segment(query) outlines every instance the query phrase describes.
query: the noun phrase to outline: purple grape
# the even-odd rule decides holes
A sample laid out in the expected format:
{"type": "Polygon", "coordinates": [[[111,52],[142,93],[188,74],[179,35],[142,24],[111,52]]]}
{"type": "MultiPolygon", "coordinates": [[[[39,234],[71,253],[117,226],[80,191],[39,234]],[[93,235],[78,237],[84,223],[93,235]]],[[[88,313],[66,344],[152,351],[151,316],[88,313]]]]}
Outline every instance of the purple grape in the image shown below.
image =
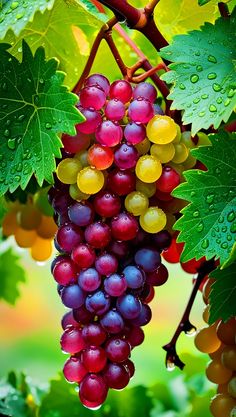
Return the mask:
{"type": "Polygon", "coordinates": [[[130,101],[132,97],[133,91],[132,92],[132,87],[128,81],[124,80],[117,80],[112,83],[110,87],[110,98],[114,98],[118,99],[124,103],[126,103],[130,101]]]}
{"type": "Polygon", "coordinates": [[[98,272],[102,275],[108,276],[116,272],[118,267],[118,262],[116,258],[113,254],[105,253],[97,257],[97,258],[95,262],[95,266],[98,272]]]}
{"type": "Polygon", "coordinates": [[[86,119],[85,121],[77,125],[76,124],[76,129],[81,132],[86,134],[90,134],[94,133],[102,121],[102,117],[100,113],[98,111],[90,109],[83,109],[81,105],[79,108],[79,109],[86,119]]]}
{"type": "Polygon", "coordinates": [[[122,316],[115,310],[111,310],[106,313],[105,314],[100,321],[102,327],[107,331],[105,332],[113,334],[120,333],[124,327],[124,322],[122,316]]]}
{"type": "Polygon", "coordinates": [[[103,75],[98,73],[99,74],[94,74],[90,75],[86,80],[85,79],[84,86],[94,86],[99,87],[104,91],[106,95],[108,95],[110,87],[110,84],[107,78],[103,75]]]}
{"type": "Polygon", "coordinates": [[[158,104],[154,104],[153,107],[154,105],[154,114],[157,115],[157,114],[159,115],[163,115],[165,114],[163,110],[158,104]]]}
{"type": "Polygon", "coordinates": [[[86,307],[88,311],[97,315],[101,315],[105,313],[109,310],[111,299],[110,301],[110,296],[106,294],[102,291],[98,291],[90,295],[88,295],[85,302],[86,307]]]}
{"type": "Polygon", "coordinates": [[[131,294],[127,294],[120,296],[117,301],[117,308],[118,310],[124,318],[129,320],[138,317],[141,311],[141,303],[139,299],[131,294]]]}
{"type": "Polygon", "coordinates": [[[86,226],[93,222],[94,215],[94,211],[92,206],[89,202],[85,201],[87,202],[77,202],[70,206],[68,210],[68,214],[70,221],[77,225],[78,226],[86,226]]]}
{"type": "Polygon", "coordinates": [[[80,230],[78,226],[77,226],[72,223],[61,226],[58,230],[55,239],[60,248],[61,252],[71,252],[74,248],[75,247],[81,243],[83,239],[83,235],[81,230],[80,230]]]}
{"type": "Polygon", "coordinates": [[[139,143],[145,139],[146,135],[146,130],[143,124],[137,124],[133,122],[131,122],[125,126],[124,132],[124,136],[128,143],[134,145],[139,143]]]}
{"type": "Polygon", "coordinates": [[[95,248],[100,249],[105,248],[109,243],[111,239],[111,230],[109,226],[103,222],[95,222],[86,227],[85,232],[85,238],[88,244],[95,248]]]}
{"type": "Polygon", "coordinates": [[[73,311],[69,311],[63,315],[61,322],[61,325],[64,331],[67,327],[78,327],[78,323],[77,322],[74,318],[73,313],[73,311]]]}
{"type": "Polygon", "coordinates": [[[78,283],[81,289],[85,291],[86,292],[92,292],[96,290],[97,290],[101,283],[101,279],[100,275],[95,268],[87,268],[89,269],[82,270],[79,275],[78,279],[78,283]]]}
{"type": "Polygon", "coordinates": [[[123,271],[124,276],[128,287],[134,289],[142,287],[145,281],[146,277],[144,271],[142,271],[139,267],[132,265],[127,265],[123,271]]]}
{"type": "Polygon", "coordinates": [[[84,340],[82,336],[82,333],[80,329],[72,328],[68,327],[68,329],[67,327],[62,335],[60,343],[61,343],[61,349],[65,352],[72,354],[74,354],[78,353],[86,347],[85,341],[84,340]]]}
{"type": "Polygon", "coordinates": [[[127,284],[125,279],[124,276],[115,273],[111,275],[104,280],[104,288],[105,290],[110,296],[115,297],[121,296],[125,291],[127,287],[127,284]]]}
{"type": "Polygon", "coordinates": [[[157,246],[158,250],[162,251],[163,250],[167,249],[170,245],[172,240],[172,238],[170,234],[167,230],[163,230],[157,233],[152,236],[154,241],[157,246]]]}
{"type": "Polygon", "coordinates": [[[142,98],[151,102],[153,104],[157,97],[157,92],[155,88],[152,84],[146,82],[142,82],[135,87],[133,91],[133,95],[134,99],[142,98]]]}
{"type": "Polygon", "coordinates": [[[135,261],[137,265],[142,267],[145,272],[152,272],[156,270],[161,263],[161,260],[159,252],[151,248],[142,248],[137,251],[135,255],[135,261]]]}
{"type": "Polygon", "coordinates": [[[142,304],[141,311],[139,315],[134,319],[130,322],[133,322],[131,323],[137,326],[143,326],[149,323],[151,319],[152,315],[152,313],[150,307],[146,304],[142,304]]]}
{"type": "Polygon", "coordinates": [[[92,345],[99,346],[99,345],[103,344],[107,337],[107,333],[106,332],[100,324],[96,323],[89,323],[82,328],[82,335],[85,341],[88,345],[92,345]]]}
{"type": "Polygon", "coordinates": [[[134,122],[146,123],[154,116],[154,112],[152,104],[148,101],[140,98],[138,99],[133,100],[129,107],[128,111],[128,115],[130,119],[134,122]]]}
{"type": "Polygon", "coordinates": [[[95,86],[87,86],[89,87],[84,87],[80,92],[80,102],[84,109],[85,108],[92,108],[96,110],[100,110],[104,105],[106,101],[106,96],[105,92],[101,89],[95,86]]]}
{"type": "Polygon", "coordinates": [[[119,363],[124,361],[127,360],[130,354],[130,347],[129,343],[125,340],[121,339],[117,337],[112,337],[114,338],[109,339],[106,344],[105,346],[105,350],[110,361],[119,363]]]}
{"type": "Polygon", "coordinates": [[[124,388],[128,385],[130,378],[129,373],[125,366],[122,365],[124,364],[109,363],[106,367],[103,373],[104,378],[109,388],[114,388],[112,389],[120,390],[124,388]]]}
{"type": "Polygon", "coordinates": [[[107,118],[108,119],[114,121],[118,121],[122,119],[124,117],[125,113],[125,106],[122,101],[121,101],[117,99],[111,99],[107,104],[105,110],[105,114],[107,118]]]}
{"type": "Polygon", "coordinates": [[[120,259],[127,255],[129,252],[129,246],[127,242],[125,241],[117,241],[113,240],[110,244],[109,249],[112,253],[113,252],[116,257],[120,259]]]}
{"type": "Polygon", "coordinates": [[[105,120],[100,124],[96,130],[95,135],[96,138],[99,143],[106,146],[112,147],[118,145],[121,141],[123,134],[122,128],[117,124],[109,120],[105,120]]]}
{"type": "Polygon", "coordinates": [[[73,309],[73,316],[76,322],[84,325],[89,323],[93,321],[94,317],[94,314],[90,312],[86,309],[85,305],[82,305],[82,306],[76,309],[73,309]]]}
{"type": "Polygon", "coordinates": [[[87,370],[81,362],[81,360],[79,357],[75,357],[71,356],[66,362],[63,369],[63,373],[67,381],[80,383],[83,378],[85,377],[88,372],[87,370]]]}
{"type": "Polygon", "coordinates": [[[139,157],[138,152],[134,146],[123,143],[120,146],[115,152],[114,155],[114,161],[116,165],[119,169],[129,169],[134,168],[139,157]]]}
{"type": "Polygon", "coordinates": [[[77,285],[70,285],[72,286],[64,287],[61,294],[61,298],[63,303],[66,307],[74,309],[78,308],[82,306],[85,300],[85,294],[83,290],[77,285]]]}
{"type": "Polygon", "coordinates": [[[144,340],[145,336],[143,330],[138,326],[132,325],[129,331],[127,338],[127,340],[130,344],[132,348],[134,347],[142,344],[144,340]]]}

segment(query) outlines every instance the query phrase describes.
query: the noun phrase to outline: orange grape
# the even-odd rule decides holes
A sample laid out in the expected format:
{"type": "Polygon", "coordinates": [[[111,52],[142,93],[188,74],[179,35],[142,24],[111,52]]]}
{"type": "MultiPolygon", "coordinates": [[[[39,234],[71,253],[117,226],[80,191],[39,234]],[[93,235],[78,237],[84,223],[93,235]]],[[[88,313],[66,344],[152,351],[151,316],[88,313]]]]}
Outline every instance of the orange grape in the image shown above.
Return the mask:
{"type": "Polygon", "coordinates": [[[206,303],[204,304],[208,304],[210,292],[211,292],[211,288],[212,284],[214,281],[215,280],[209,279],[205,282],[202,293],[204,302],[206,303]]]}
{"type": "Polygon", "coordinates": [[[208,323],[209,319],[209,307],[211,306],[207,305],[206,305],[204,309],[203,314],[202,316],[204,321],[207,323],[208,323]]]}
{"type": "Polygon", "coordinates": [[[221,361],[224,366],[229,369],[236,371],[236,347],[235,345],[233,346],[226,346],[223,351],[221,357],[221,361]]]}
{"type": "Polygon", "coordinates": [[[212,382],[216,384],[223,384],[229,381],[232,375],[232,371],[226,368],[222,365],[221,361],[214,360],[210,362],[209,362],[206,369],[206,374],[208,379],[212,382]]]}
{"type": "Polygon", "coordinates": [[[214,352],[209,354],[209,356],[213,359],[221,360],[221,355],[225,347],[225,345],[221,343],[220,347],[214,352]]]}
{"type": "Polygon", "coordinates": [[[236,328],[236,321],[234,317],[230,319],[225,323],[222,321],[221,320],[217,327],[217,335],[220,340],[224,343],[228,345],[233,345],[235,344],[236,328]]]}
{"type": "Polygon", "coordinates": [[[4,217],[2,224],[2,227],[3,235],[6,237],[10,236],[14,234],[18,226],[17,221],[17,210],[13,210],[13,211],[8,212],[4,217]]]}
{"type": "Polygon", "coordinates": [[[37,237],[37,234],[35,230],[24,230],[23,228],[19,227],[18,227],[15,232],[15,240],[18,246],[22,248],[30,248],[34,243],[37,237]]]}
{"type": "Polygon", "coordinates": [[[52,239],[57,231],[57,226],[54,221],[52,217],[46,216],[42,216],[42,219],[40,224],[38,228],[37,229],[37,235],[45,239],[52,239]]]}
{"type": "Polygon", "coordinates": [[[216,334],[216,330],[214,325],[212,326],[206,327],[202,329],[196,334],[195,339],[195,345],[199,351],[206,353],[210,353],[214,352],[219,348],[221,343],[216,334]]]}
{"type": "Polygon", "coordinates": [[[222,394],[216,394],[218,395],[214,396],[211,402],[210,406],[210,410],[213,416],[216,417],[230,417],[230,414],[232,410],[235,406],[236,405],[236,401],[228,395],[222,394]]]}
{"type": "Polygon", "coordinates": [[[52,244],[51,240],[40,238],[42,237],[37,237],[37,238],[31,248],[31,255],[34,260],[40,262],[46,261],[51,256],[52,252],[52,244]]]}

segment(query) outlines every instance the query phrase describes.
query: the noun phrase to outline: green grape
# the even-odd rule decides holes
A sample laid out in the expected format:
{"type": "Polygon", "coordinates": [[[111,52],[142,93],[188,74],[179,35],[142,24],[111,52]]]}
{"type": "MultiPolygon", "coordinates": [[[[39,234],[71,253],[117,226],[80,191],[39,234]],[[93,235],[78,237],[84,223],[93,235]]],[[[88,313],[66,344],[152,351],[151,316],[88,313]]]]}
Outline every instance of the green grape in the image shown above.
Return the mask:
{"type": "Polygon", "coordinates": [[[150,141],[146,138],[144,140],[139,143],[135,145],[135,147],[137,150],[138,151],[139,155],[144,155],[148,153],[151,145],[150,141]]]}
{"type": "Polygon", "coordinates": [[[200,132],[196,135],[198,136],[198,141],[197,146],[203,146],[212,145],[211,141],[210,140],[206,134],[202,132],[200,132]]]}
{"type": "Polygon", "coordinates": [[[179,125],[176,125],[177,129],[177,133],[173,141],[174,144],[179,143],[181,139],[181,130],[179,125]]]}
{"type": "Polygon", "coordinates": [[[163,145],[153,144],[151,147],[150,151],[151,155],[152,155],[158,159],[163,163],[167,163],[167,162],[171,161],[174,156],[175,152],[175,148],[173,144],[174,143],[170,143],[163,145]]]}
{"type": "Polygon", "coordinates": [[[137,178],[136,183],[136,190],[144,194],[149,198],[153,196],[156,192],[156,183],[146,183],[137,178]]]}
{"type": "Polygon", "coordinates": [[[195,144],[192,139],[191,132],[189,131],[184,131],[183,133],[182,131],[181,138],[181,143],[184,143],[187,148],[191,149],[196,147],[195,144]]]}
{"type": "Polygon", "coordinates": [[[83,193],[90,194],[95,194],[101,190],[104,184],[104,176],[102,172],[94,168],[90,167],[85,167],[78,173],[77,182],[78,187],[83,193]]]}
{"type": "Polygon", "coordinates": [[[229,369],[232,370],[236,371],[236,347],[235,345],[233,346],[226,346],[223,351],[221,357],[221,361],[224,366],[229,369]]]}
{"type": "Polygon", "coordinates": [[[220,347],[221,343],[216,334],[216,327],[214,325],[207,327],[203,328],[197,332],[197,333],[194,340],[196,348],[200,351],[204,353],[210,353],[214,352],[220,347]]]}
{"type": "Polygon", "coordinates": [[[144,230],[149,233],[156,233],[164,229],[167,221],[166,215],[163,211],[163,210],[157,207],[149,207],[140,217],[140,224],[143,229],[144,230]]]}
{"type": "Polygon", "coordinates": [[[191,155],[191,154],[190,152],[187,158],[183,163],[184,169],[187,170],[193,168],[196,164],[197,161],[196,158],[191,155]]]}
{"type": "Polygon", "coordinates": [[[53,216],[53,210],[48,200],[48,191],[50,187],[48,187],[41,190],[34,195],[34,203],[36,207],[40,210],[40,212],[46,216],[53,216]]]}
{"type": "Polygon", "coordinates": [[[77,184],[71,184],[69,188],[69,193],[72,199],[77,200],[75,201],[87,200],[90,196],[90,194],[83,193],[78,187],[77,184]]]}
{"type": "Polygon", "coordinates": [[[82,167],[83,168],[87,166],[89,166],[88,157],[88,152],[87,150],[83,150],[79,152],[80,153],[75,154],[75,159],[79,161],[82,167]]]}
{"type": "Polygon", "coordinates": [[[229,380],[232,376],[232,371],[226,368],[222,365],[221,361],[217,360],[213,360],[207,364],[206,373],[208,379],[212,382],[216,384],[223,384],[229,381],[229,380]]]}
{"type": "Polygon", "coordinates": [[[172,142],[175,138],[178,132],[176,122],[168,116],[156,115],[148,122],[147,127],[147,136],[150,141],[154,143],[162,145],[165,144],[172,142]]]}
{"type": "Polygon", "coordinates": [[[236,377],[234,377],[229,381],[228,386],[228,393],[232,396],[230,397],[236,398],[236,377]]]}
{"type": "Polygon", "coordinates": [[[142,214],[143,212],[147,210],[149,203],[149,201],[146,195],[140,192],[136,191],[134,191],[127,195],[125,199],[125,208],[126,208],[128,212],[132,213],[134,216],[138,216],[142,214]]]}
{"type": "Polygon", "coordinates": [[[218,394],[212,398],[210,406],[210,410],[213,416],[214,417],[231,417],[231,413],[236,404],[235,400],[228,395],[222,394],[218,394]]]}
{"type": "Polygon", "coordinates": [[[156,181],[161,175],[162,171],[162,166],[159,160],[157,160],[154,156],[150,155],[143,155],[145,156],[141,156],[137,162],[135,170],[136,174],[137,177],[142,181],[148,183],[152,183],[156,181]]]}
{"type": "Polygon", "coordinates": [[[62,183],[67,184],[73,184],[76,182],[78,173],[82,168],[82,166],[79,160],[75,158],[68,158],[64,159],[58,164],[56,173],[58,178],[62,183]]]}
{"type": "Polygon", "coordinates": [[[175,154],[173,158],[172,159],[173,162],[179,164],[183,163],[187,158],[189,154],[189,150],[186,146],[185,144],[180,142],[180,143],[174,145],[175,147],[175,154]]]}

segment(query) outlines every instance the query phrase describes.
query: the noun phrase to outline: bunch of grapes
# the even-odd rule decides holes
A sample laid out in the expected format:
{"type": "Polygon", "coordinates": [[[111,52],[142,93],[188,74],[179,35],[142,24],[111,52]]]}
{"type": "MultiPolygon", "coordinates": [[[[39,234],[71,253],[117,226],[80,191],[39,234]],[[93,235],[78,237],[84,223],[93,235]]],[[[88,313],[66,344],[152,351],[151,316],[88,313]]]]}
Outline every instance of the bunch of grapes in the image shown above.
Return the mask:
{"type": "Polygon", "coordinates": [[[57,226],[53,218],[53,211],[47,199],[48,188],[39,190],[35,195],[29,195],[26,203],[24,204],[18,201],[10,202],[7,203],[8,209],[2,224],[3,236],[8,237],[13,235],[17,244],[21,248],[26,248],[30,249],[31,256],[35,261],[42,262],[47,260],[51,256],[53,247],[53,239],[57,230],[57,226]]]}
{"type": "MultiPolygon", "coordinates": [[[[211,360],[208,364],[206,370],[207,378],[212,382],[218,385],[217,394],[212,399],[210,409],[213,417],[236,417],[236,318],[233,317],[226,322],[219,320],[213,324],[205,327],[198,331],[195,338],[195,345],[199,351],[209,354],[211,360]]],[[[203,319],[208,325],[209,317],[209,296],[214,279],[207,279],[203,288],[203,299],[206,305],[203,314],[203,319]]]]}

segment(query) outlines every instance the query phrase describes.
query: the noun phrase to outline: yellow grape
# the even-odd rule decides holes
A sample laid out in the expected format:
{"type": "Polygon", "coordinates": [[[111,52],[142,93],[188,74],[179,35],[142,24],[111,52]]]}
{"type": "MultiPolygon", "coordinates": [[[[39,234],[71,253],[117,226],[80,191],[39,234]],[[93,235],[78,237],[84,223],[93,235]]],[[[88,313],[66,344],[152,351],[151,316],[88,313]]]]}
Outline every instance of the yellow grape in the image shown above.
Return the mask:
{"type": "Polygon", "coordinates": [[[77,182],[78,188],[83,192],[87,194],[95,194],[101,190],[104,184],[105,179],[104,178],[103,172],[91,167],[85,167],[78,173],[77,182]]]}
{"type": "Polygon", "coordinates": [[[4,217],[2,224],[2,231],[4,236],[6,237],[10,236],[14,234],[18,226],[17,219],[17,211],[15,210],[7,213],[4,217]]]}
{"type": "Polygon", "coordinates": [[[35,230],[26,230],[20,227],[18,227],[15,232],[15,240],[18,246],[22,248],[29,248],[33,245],[36,240],[37,236],[37,234],[35,230]]]}
{"type": "Polygon", "coordinates": [[[135,145],[135,147],[137,150],[139,154],[140,155],[144,155],[148,153],[151,145],[149,140],[146,138],[138,144],[135,145]]]}
{"type": "Polygon", "coordinates": [[[72,199],[77,200],[75,201],[87,200],[90,196],[90,194],[83,193],[78,187],[77,184],[71,184],[69,188],[69,193],[72,199]]]}
{"type": "Polygon", "coordinates": [[[35,230],[40,224],[42,216],[41,212],[33,205],[34,204],[29,203],[24,206],[20,210],[17,215],[17,220],[18,224],[22,229],[29,230],[35,230]]]}
{"type": "Polygon", "coordinates": [[[50,257],[52,253],[52,241],[47,239],[44,239],[38,236],[31,248],[31,255],[34,260],[39,262],[43,262],[50,258],[50,257]]]}
{"type": "Polygon", "coordinates": [[[157,207],[149,207],[140,217],[140,224],[143,229],[144,230],[149,233],[156,233],[164,229],[167,221],[166,215],[163,211],[163,210],[157,207]]]}
{"type": "Polygon", "coordinates": [[[180,142],[174,145],[175,147],[175,154],[173,158],[172,159],[173,162],[179,164],[183,163],[187,159],[189,154],[189,150],[186,146],[185,144],[180,142]]]}
{"type": "Polygon", "coordinates": [[[221,357],[221,361],[223,365],[227,368],[231,370],[236,371],[236,347],[235,345],[233,346],[226,346],[223,351],[221,357]]]}
{"type": "Polygon", "coordinates": [[[150,151],[151,155],[152,155],[158,159],[163,163],[167,163],[167,162],[171,161],[174,156],[175,152],[175,148],[173,144],[174,143],[170,143],[163,145],[153,144],[151,147],[150,151]]]}
{"type": "Polygon", "coordinates": [[[223,384],[228,382],[232,376],[232,371],[226,368],[222,365],[221,361],[213,360],[207,364],[206,373],[208,379],[212,382],[216,384],[223,384]]]}
{"type": "Polygon", "coordinates": [[[79,152],[80,153],[75,154],[75,159],[79,161],[82,167],[83,168],[89,165],[88,158],[88,152],[87,150],[83,150],[79,152]]]}
{"type": "Polygon", "coordinates": [[[177,123],[176,125],[177,129],[177,133],[173,141],[173,143],[179,143],[181,139],[181,130],[179,125],[177,123]]]}
{"type": "Polygon", "coordinates": [[[209,319],[209,307],[211,306],[207,305],[206,305],[204,309],[203,314],[202,316],[204,321],[207,323],[208,323],[209,319]]]}
{"type": "Polygon", "coordinates": [[[231,412],[233,408],[234,408],[236,404],[235,400],[228,395],[222,394],[217,394],[212,398],[210,406],[210,410],[213,416],[214,417],[231,417],[231,412]]]}
{"type": "Polygon", "coordinates": [[[146,183],[137,178],[136,181],[136,190],[144,194],[149,198],[153,196],[155,194],[156,190],[156,183],[146,183]]]}
{"type": "Polygon", "coordinates": [[[139,158],[137,162],[135,170],[136,174],[137,177],[142,181],[148,183],[152,183],[158,180],[162,173],[162,165],[158,159],[151,155],[144,155],[139,158]]]}
{"type": "Polygon", "coordinates": [[[57,231],[58,228],[57,227],[53,218],[48,216],[42,216],[42,219],[40,224],[38,228],[37,229],[37,235],[45,239],[52,239],[57,231]]]}
{"type": "Polygon", "coordinates": [[[82,166],[79,160],[75,158],[67,158],[65,159],[64,159],[58,164],[56,173],[58,178],[62,183],[67,184],[72,184],[76,182],[77,177],[78,173],[82,168],[82,166]]]}
{"type": "Polygon", "coordinates": [[[235,344],[236,326],[236,321],[234,317],[230,319],[225,323],[222,321],[221,320],[217,327],[217,335],[220,340],[227,345],[233,345],[235,344]]]}
{"type": "Polygon", "coordinates": [[[206,134],[202,132],[200,132],[196,135],[198,136],[198,141],[197,146],[205,146],[209,145],[211,146],[212,144],[210,140],[206,134]]]}
{"type": "Polygon", "coordinates": [[[214,352],[220,347],[221,343],[216,334],[216,330],[215,326],[210,326],[200,329],[197,333],[194,340],[196,348],[200,351],[204,353],[210,353],[214,352]]]}
{"type": "Polygon", "coordinates": [[[184,131],[183,133],[182,131],[181,138],[181,143],[185,144],[186,147],[190,149],[195,148],[196,146],[192,139],[191,132],[189,131],[184,131]]]}
{"type": "Polygon", "coordinates": [[[131,213],[135,216],[139,216],[140,215],[145,211],[147,210],[149,203],[149,201],[146,195],[140,192],[136,191],[135,191],[128,194],[125,199],[125,207],[127,211],[131,213]]]}
{"type": "Polygon", "coordinates": [[[177,130],[177,126],[173,119],[168,116],[156,115],[148,122],[147,127],[147,136],[150,141],[154,143],[161,144],[166,144],[172,142],[175,138],[178,132],[177,130]]]}
{"type": "Polygon", "coordinates": [[[235,376],[229,381],[228,386],[228,393],[234,398],[236,398],[236,378],[235,376]]]}

